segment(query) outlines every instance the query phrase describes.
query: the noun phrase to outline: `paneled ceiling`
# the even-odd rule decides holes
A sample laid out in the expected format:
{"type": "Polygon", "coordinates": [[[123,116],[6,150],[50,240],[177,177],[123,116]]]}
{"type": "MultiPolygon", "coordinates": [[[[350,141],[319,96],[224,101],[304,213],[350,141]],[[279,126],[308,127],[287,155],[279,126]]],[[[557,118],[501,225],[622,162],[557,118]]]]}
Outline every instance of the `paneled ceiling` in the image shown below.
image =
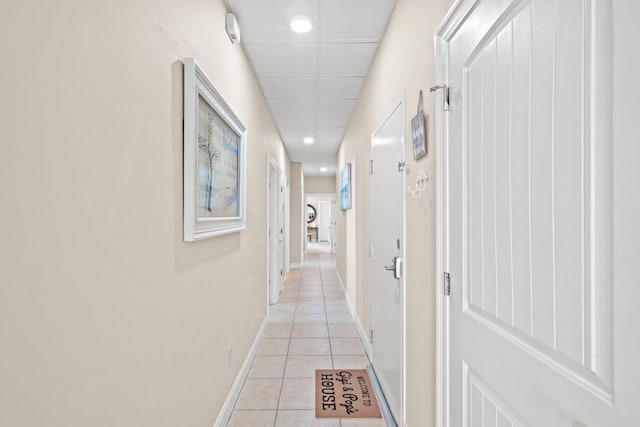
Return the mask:
{"type": "Polygon", "coordinates": [[[366,76],[395,4],[395,0],[226,0],[228,10],[235,15],[240,28],[241,40],[269,106],[281,136],[292,161],[301,162],[306,176],[333,175],[336,170],[336,154],[366,76]],[[289,25],[295,16],[307,16],[313,28],[307,33],[295,33],[289,25]],[[314,144],[304,144],[303,138],[314,138],[314,144]],[[319,170],[323,167],[327,168],[326,173],[319,170]]]}

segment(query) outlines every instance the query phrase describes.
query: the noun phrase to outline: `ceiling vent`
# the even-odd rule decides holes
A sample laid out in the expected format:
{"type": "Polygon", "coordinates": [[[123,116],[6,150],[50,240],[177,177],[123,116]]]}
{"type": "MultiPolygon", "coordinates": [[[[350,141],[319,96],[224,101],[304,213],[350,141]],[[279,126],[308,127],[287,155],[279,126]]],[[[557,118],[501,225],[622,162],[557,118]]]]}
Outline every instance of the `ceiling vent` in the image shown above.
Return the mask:
{"type": "Polygon", "coordinates": [[[240,29],[237,21],[235,17],[232,13],[226,13],[226,30],[231,40],[234,44],[240,43],[240,29]]]}

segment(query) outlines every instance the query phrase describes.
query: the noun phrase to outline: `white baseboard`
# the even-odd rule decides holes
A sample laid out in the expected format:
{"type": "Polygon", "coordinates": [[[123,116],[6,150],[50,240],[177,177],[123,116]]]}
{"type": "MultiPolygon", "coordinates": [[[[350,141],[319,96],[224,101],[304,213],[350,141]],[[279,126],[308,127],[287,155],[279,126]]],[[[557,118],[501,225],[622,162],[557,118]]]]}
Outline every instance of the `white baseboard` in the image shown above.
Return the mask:
{"type": "Polygon", "coordinates": [[[236,378],[224,404],[214,424],[214,427],[226,427],[231,417],[235,403],[241,391],[248,374],[254,358],[258,350],[259,345],[264,334],[269,321],[267,315],[257,333],[253,343],[236,378]]]}
{"type": "Polygon", "coordinates": [[[299,269],[303,267],[303,264],[301,263],[291,263],[290,266],[291,269],[299,269]]]}
{"type": "Polygon", "coordinates": [[[336,270],[336,275],[342,288],[344,292],[346,302],[351,315],[354,321],[355,325],[364,347],[367,357],[371,360],[371,352],[372,354],[371,344],[369,340],[369,334],[364,328],[357,314],[355,307],[350,299],[343,281],[339,273],[338,274],[336,270]]]}

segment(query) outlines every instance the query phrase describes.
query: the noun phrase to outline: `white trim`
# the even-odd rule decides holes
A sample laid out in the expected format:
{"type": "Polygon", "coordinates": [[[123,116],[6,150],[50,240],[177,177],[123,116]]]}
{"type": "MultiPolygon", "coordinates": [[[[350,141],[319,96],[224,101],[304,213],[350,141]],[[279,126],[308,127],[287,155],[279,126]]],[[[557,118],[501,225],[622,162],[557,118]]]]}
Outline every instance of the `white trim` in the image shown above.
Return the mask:
{"type": "MultiPolygon", "coordinates": [[[[444,170],[446,155],[447,121],[447,116],[441,108],[436,107],[435,114],[436,187],[436,265],[435,274],[436,332],[436,427],[449,427],[448,411],[449,405],[448,392],[449,388],[448,369],[449,360],[448,345],[448,328],[449,310],[448,301],[443,291],[444,282],[443,278],[444,272],[448,270],[447,247],[446,248],[447,231],[445,222],[447,205],[447,185],[444,170]]],[[[479,0],[456,0],[434,34],[435,74],[435,84],[448,83],[447,53],[447,43],[453,36],[467,16],[476,6],[479,0]]],[[[438,100],[436,106],[443,104],[438,100]]],[[[443,95],[435,94],[439,98],[443,95]]]]}
{"type": "Polygon", "coordinates": [[[236,402],[239,396],[250,369],[252,363],[257,353],[261,341],[264,335],[267,326],[269,322],[269,316],[267,315],[264,319],[262,324],[257,333],[252,345],[234,382],[222,408],[221,409],[215,422],[213,427],[225,427],[228,423],[230,419],[236,402]]]}
{"type": "Polygon", "coordinates": [[[350,313],[362,342],[368,359],[371,360],[371,344],[369,340],[369,335],[364,328],[356,311],[355,307],[352,302],[348,294],[340,274],[336,271],[336,275],[343,290],[345,298],[345,301],[348,307],[350,313]]]}
{"type": "MultiPolygon", "coordinates": [[[[402,373],[402,388],[400,425],[406,427],[407,409],[407,353],[406,349],[407,343],[407,282],[406,273],[407,269],[406,254],[407,226],[407,192],[403,191],[402,211],[403,209],[402,219],[403,223],[402,230],[402,318],[402,353],[401,355],[402,365],[401,369],[402,373]]],[[[406,129],[410,129],[410,123],[407,123],[407,93],[403,90],[401,101],[401,115],[403,123],[403,129],[401,141],[403,157],[402,161],[406,163],[406,129]]],[[[406,173],[402,173],[402,189],[407,188],[406,177],[406,173]]]]}
{"type": "MultiPolygon", "coordinates": [[[[475,8],[480,0],[456,0],[452,5],[448,12],[435,32],[436,39],[437,38],[448,41],[452,39],[462,24],[475,8]]],[[[437,76],[437,70],[436,72],[436,78],[437,76]]]]}
{"type": "MultiPolygon", "coordinates": [[[[436,191],[436,247],[435,290],[436,314],[436,427],[445,427],[449,425],[447,413],[448,403],[447,393],[448,385],[446,373],[447,365],[447,353],[446,348],[448,344],[447,329],[445,317],[449,315],[444,295],[442,291],[444,283],[443,276],[446,270],[445,257],[444,203],[445,199],[444,166],[444,143],[446,128],[446,118],[444,113],[441,109],[436,107],[435,115],[436,191]]],[[[435,58],[436,82],[442,82],[446,75],[445,63],[440,57],[446,53],[446,43],[435,34],[435,58]]]]}
{"type": "Polygon", "coordinates": [[[291,269],[298,269],[303,268],[303,263],[291,263],[290,266],[291,269]]]}

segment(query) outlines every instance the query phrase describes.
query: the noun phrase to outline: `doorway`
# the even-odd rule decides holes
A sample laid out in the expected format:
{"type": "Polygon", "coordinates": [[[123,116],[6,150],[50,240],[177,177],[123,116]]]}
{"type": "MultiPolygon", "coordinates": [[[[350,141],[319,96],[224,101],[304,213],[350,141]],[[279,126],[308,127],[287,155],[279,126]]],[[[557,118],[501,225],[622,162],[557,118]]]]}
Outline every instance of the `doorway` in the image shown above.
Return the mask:
{"type": "Polygon", "coordinates": [[[305,220],[306,224],[305,252],[335,254],[335,229],[336,215],[335,211],[336,203],[336,198],[335,194],[329,193],[310,193],[305,195],[306,205],[306,216],[305,220]]]}
{"type": "Polygon", "coordinates": [[[268,158],[268,165],[267,169],[268,173],[267,182],[268,197],[267,230],[268,252],[267,256],[268,264],[268,304],[272,305],[277,303],[281,292],[284,286],[285,269],[284,262],[284,217],[285,210],[284,177],[275,160],[268,158]]]}
{"type": "Polygon", "coordinates": [[[404,270],[405,248],[405,174],[404,170],[405,152],[404,142],[405,128],[405,104],[403,100],[394,106],[392,111],[373,135],[371,141],[372,164],[371,171],[371,239],[372,302],[370,339],[372,352],[371,357],[372,366],[379,382],[390,410],[397,424],[404,425],[405,412],[404,408],[405,306],[405,289],[404,270]]]}

